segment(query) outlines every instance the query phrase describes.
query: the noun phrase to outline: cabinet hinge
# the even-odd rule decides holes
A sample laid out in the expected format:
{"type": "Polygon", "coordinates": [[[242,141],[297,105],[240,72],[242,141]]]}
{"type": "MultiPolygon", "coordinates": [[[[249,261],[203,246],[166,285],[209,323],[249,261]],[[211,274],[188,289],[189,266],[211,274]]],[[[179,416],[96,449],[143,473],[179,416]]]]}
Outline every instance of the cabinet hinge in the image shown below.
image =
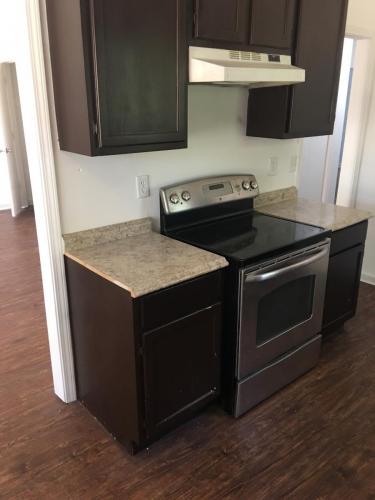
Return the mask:
{"type": "Polygon", "coordinates": [[[142,356],[143,356],[144,352],[143,347],[140,347],[139,350],[139,355],[142,356]]]}
{"type": "Polygon", "coordinates": [[[93,123],[93,131],[94,135],[96,135],[97,137],[98,133],[98,127],[97,123],[93,123]]]}

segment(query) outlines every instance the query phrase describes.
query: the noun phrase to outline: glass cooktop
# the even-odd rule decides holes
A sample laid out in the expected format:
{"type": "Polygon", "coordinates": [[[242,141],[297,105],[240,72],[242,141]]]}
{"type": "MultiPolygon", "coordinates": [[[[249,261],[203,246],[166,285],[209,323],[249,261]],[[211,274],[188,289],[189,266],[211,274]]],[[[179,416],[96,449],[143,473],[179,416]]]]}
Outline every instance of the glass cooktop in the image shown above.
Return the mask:
{"type": "Polygon", "coordinates": [[[244,263],[254,262],[260,259],[271,257],[276,254],[280,256],[280,251],[291,251],[319,242],[331,232],[321,228],[294,222],[262,214],[255,211],[251,211],[245,214],[229,217],[212,222],[208,222],[176,231],[168,235],[174,238],[224,256],[229,260],[244,263]]]}

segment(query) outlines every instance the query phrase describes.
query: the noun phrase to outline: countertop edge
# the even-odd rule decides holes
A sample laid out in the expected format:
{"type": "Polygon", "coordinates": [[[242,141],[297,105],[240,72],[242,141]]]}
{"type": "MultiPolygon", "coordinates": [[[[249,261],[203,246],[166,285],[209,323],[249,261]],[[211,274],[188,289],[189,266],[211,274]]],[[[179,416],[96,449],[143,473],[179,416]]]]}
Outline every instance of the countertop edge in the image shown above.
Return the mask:
{"type": "Polygon", "coordinates": [[[103,272],[91,265],[66,251],[64,253],[65,257],[66,257],[79,264],[85,268],[100,276],[106,280],[112,283],[129,292],[133,298],[135,298],[133,295],[132,291],[129,287],[115,279],[106,273],[103,272]]]}
{"type": "Polygon", "coordinates": [[[337,206],[327,203],[318,202],[301,197],[298,197],[294,199],[285,200],[272,203],[258,207],[256,211],[265,215],[269,215],[291,221],[323,228],[332,232],[336,232],[367,221],[375,217],[375,214],[366,210],[348,207],[337,206]],[[299,218],[298,214],[291,216],[291,214],[286,214],[282,212],[287,210],[286,205],[294,202],[300,204],[307,203],[319,205],[322,207],[331,208],[333,210],[338,209],[349,210],[358,213],[353,214],[349,217],[350,221],[346,220],[325,224],[321,224],[321,221],[313,221],[302,215],[299,218]]]}
{"type": "Polygon", "coordinates": [[[132,289],[131,287],[120,281],[114,278],[110,275],[100,270],[68,252],[64,252],[65,256],[75,262],[106,280],[127,291],[134,300],[142,297],[168,288],[193,279],[224,269],[229,266],[228,261],[223,257],[216,254],[212,254],[218,259],[222,259],[221,263],[214,264],[211,269],[201,271],[189,276],[168,280],[165,283],[162,287],[150,287],[149,289],[137,290],[132,289]]]}

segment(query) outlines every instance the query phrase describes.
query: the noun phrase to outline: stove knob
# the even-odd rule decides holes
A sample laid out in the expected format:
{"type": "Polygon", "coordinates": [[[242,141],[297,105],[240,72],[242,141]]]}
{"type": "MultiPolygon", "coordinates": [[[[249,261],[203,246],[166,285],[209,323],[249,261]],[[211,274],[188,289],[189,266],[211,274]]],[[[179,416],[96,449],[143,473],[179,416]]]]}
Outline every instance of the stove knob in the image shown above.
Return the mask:
{"type": "Polygon", "coordinates": [[[187,202],[191,200],[191,195],[188,191],[184,191],[181,196],[182,196],[182,199],[187,202]]]}
{"type": "Polygon", "coordinates": [[[172,204],[178,204],[180,200],[178,195],[177,193],[173,193],[172,195],[171,193],[170,200],[172,204]]]}
{"type": "Polygon", "coordinates": [[[258,189],[258,183],[255,181],[253,181],[250,183],[251,189],[256,190],[258,189]]]}
{"type": "Polygon", "coordinates": [[[242,185],[243,189],[247,191],[250,190],[251,186],[251,185],[250,181],[246,180],[245,179],[242,183],[242,185]]]}

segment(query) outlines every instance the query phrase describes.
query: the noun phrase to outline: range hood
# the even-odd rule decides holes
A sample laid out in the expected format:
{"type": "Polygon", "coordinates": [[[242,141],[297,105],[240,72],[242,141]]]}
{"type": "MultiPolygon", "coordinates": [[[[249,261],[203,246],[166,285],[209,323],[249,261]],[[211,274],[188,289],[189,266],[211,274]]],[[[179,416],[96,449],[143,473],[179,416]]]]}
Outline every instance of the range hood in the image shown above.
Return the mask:
{"type": "Polygon", "coordinates": [[[290,56],[282,55],[273,55],[254,52],[249,52],[198,47],[189,47],[189,82],[193,84],[211,84],[233,86],[245,86],[250,88],[280,86],[296,84],[305,82],[305,70],[292,65],[290,56]]]}

